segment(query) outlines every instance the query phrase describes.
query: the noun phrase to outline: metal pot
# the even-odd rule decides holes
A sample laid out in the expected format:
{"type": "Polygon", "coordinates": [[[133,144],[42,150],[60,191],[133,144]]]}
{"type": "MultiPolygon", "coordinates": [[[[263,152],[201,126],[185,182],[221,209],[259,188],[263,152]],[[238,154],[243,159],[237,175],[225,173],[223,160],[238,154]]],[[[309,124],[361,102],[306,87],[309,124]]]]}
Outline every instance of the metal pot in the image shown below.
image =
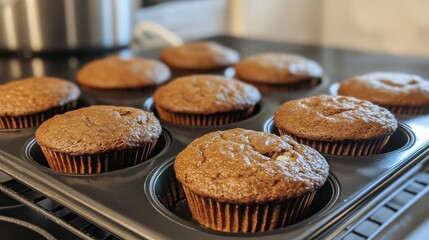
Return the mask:
{"type": "Polygon", "coordinates": [[[132,39],[133,17],[135,5],[134,0],[0,0],[0,51],[28,51],[35,52],[65,50],[88,49],[105,49],[130,45],[132,39]]]}

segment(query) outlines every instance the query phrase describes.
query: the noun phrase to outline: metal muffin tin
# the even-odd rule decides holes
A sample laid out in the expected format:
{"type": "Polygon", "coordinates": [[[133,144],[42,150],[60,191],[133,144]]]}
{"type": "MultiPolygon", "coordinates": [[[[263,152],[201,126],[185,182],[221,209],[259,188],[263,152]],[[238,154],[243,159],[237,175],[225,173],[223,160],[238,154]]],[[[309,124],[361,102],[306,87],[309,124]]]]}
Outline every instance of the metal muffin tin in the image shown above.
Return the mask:
{"type": "MultiPolygon", "coordinates": [[[[429,144],[429,115],[405,117],[398,117],[401,122],[397,130],[392,136],[383,153],[372,156],[360,157],[349,157],[324,155],[330,166],[330,175],[326,184],[319,190],[311,213],[305,220],[284,228],[262,233],[243,234],[223,233],[203,228],[199,224],[192,220],[179,184],[175,179],[172,167],[175,156],[192,140],[206,133],[218,130],[224,130],[237,127],[268,132],[277,133],[273,125],[272,116],[281,103],[287,100],[322,94],[329,94],[333,84],[345,77],[356,74],[366,73],[373,70],[371,63],[365,63],[364,59],[391,59],[395,57],[297,45],[289,45],[221,36],[212,39],[240,51],[243,57],[266,51],[276,51],[296,53],[318,61],[325,70],[326,75],[318,86],[312,89],[291,93],[263,93],[263,97],[254,116],[236,123],[215,127],[189,127],[162,122],[163,132],[153,157],[144,163],[125,169],[102,174],[86,175],[63,174],[47,168],[43,155],[34,139],[35,128],[12,130],[0,130],[0,169],[19,181],[72,210],[76,214],[124,239],[224,239],[252,237],[252,239],[268,239],[315,238],[332,227],[344,217],[353,212],[361,203],[370,198],[423,159],[429,144]],[[354,74],[353,64],[357,64],[357,70],[354,74]]],[[[134,93],[91,93],[84,91],[80,105],[104,104],[125,105],[142,108],[150,111],[154,110],[150,91],[134,93]]],[[[413,72],[414,66],[404,69],[399,67],[402,62],[416,63],[429,67],[429,61],[420,59],[399,58],[387,69],[382,67],[384,63],[380,65],[381,70],[390,70],[406,71],[413,72]]],[[[56,74],[74,80],[74,70],[56,74]]],[[[159,51],[138,53],[143,56],[156,57],[159,51]]],[[[429,77],[429,70],[425,70],[427,75],[423,77],[429,77]]],[[[226,71],[231,75],[231,68],[226,71]]]]}

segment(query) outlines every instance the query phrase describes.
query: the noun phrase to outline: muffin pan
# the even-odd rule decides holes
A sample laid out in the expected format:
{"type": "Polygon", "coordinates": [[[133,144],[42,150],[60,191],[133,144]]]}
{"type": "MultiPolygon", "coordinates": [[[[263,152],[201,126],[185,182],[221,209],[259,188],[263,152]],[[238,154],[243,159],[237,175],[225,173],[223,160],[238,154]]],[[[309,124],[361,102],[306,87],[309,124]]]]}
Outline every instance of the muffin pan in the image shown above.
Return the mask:
{"type": "MultiPolygon", "coordinates": [[[[278,134],[273,126],[272,116],[281,103],[287,100],[322,94],[330,94],[330,87],[343,78],[353,74],[370,72],[373,65],[362,64],[368,55],[338,50],[271,43],[227,37],[218,37],[211,39],[238,50],[244,56],[266,51],[282,51],[301,54],[317,61],[325,68],[326,76],[319,85],[312,89],[290,93],[262,93],[263,97],[252,117],[238,122],[217,127],[190,127],[177,125],[161,121],[163,132],[155,153],[150,160],[130,168],[100,174],[88,175],[63,174],[47,168],[46,162],[34,139],[35,128],[10,130],[0,130],[0,169],[27,185],[72,210],[78,215],[124,239],[163,239],[167,238],[182,239],[240,239],[247,237],[258,239],[314,238],[333,227],[339,220],[355,210],[359,204],[372,197],[391,182],[393,177],[399,176],[417,163],[421,155],[429,145],[429,115],[400,117],[401,122],[397,131],[392,135],[384,152],[376,155],[363,157],[349,157],[324,155],[330,165],[330,175],[327,182],[317,193],[317,199],[306,219],[287,227],[263,233],[245,234],[222,233],[200,227],[191,217],[179,183],[175,180],[172,166],[175,156],[192,140],[208,132],[239,127],[278,134]],[[352,68],[353,63],[361,63],[352,68]]],[[[84,91],[80,106],[96,104],[128,105],[154,111],[153,103],[150,91],[130,94],[112,93],[89,93],[84,91]]],[[[404,62],[423,64],[429,69],[429,61],[404,58],[404,62]]],[[[73,80],[75,69],[59,74],[73,80]]],[[[408,65],[393,61],[391,67],[397,67],[399,71],[408,65]]],[[[140,53],[146,57],[157,57],[158,51],[140,53]]],[[[375,59],[390,59],[390,56],[373,55],[375,59]]],[[[408,71],[416,70],[411,64],[408,71]]]]}

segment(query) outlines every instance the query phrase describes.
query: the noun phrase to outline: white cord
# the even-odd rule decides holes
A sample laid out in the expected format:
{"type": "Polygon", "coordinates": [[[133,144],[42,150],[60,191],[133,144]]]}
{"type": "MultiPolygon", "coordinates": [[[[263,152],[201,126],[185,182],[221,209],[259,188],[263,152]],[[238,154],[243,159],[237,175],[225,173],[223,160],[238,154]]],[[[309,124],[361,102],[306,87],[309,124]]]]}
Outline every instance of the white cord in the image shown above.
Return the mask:
{"type": "Polygon", "coordinates": [[[137,48],[143,49],[146,44],[144,42],[150,42],[153,35],[157,36],[167,43],[168,45],[173,46],[178,46],[183,44],[183,40],[178,36],[174,33],[163,26],[153,22],[144,21],[139,23],[135,26],[133,31],[134,43],[137,44],[137,48]]]}

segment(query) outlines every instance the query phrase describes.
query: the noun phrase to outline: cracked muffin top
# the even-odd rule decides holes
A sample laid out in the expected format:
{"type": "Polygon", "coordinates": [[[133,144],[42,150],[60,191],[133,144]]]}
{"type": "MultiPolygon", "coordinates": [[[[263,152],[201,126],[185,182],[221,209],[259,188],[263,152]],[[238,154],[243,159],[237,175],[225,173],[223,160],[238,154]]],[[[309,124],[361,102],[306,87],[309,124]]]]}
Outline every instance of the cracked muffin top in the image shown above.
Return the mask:
{"type": "Polygon", "coordinates": [[[101,89],[130,89],[148,87],[158,85],[164,82],[170,78],[170,71],[164,63],[154,60],[144,58],[134,57],[130,59],[123,59],[117,56],[113,56],[102,59],[95,60],[83,66],[77,74],[76,78],[78,83],[88,88],[101,89]]]}
{"type": "Polygon", "coordinates": [[[183,151],[177,155],[174,165],[176,176],[179,182],[196,194],[213,198],[220,202],[239,203],[247,203],[276,201],[300,196],[320,188],[325,182],[329,173],[329,166],[325,159],[316,151],[309,147],[299,144],[289,137],[236,128],[230,130],[213,132],[205,135],[193,141],[183,151]]]}
{"type": "Polygon", "coordinates": [[[239,60],[239,54],[234,50],[226,47],[214,42],[207,41],[203,42],[197,42],[187,43],[180,46],[170,47],[164,49],[160,55],[160,59],[168,65],[174,68],[189,70],[207,70],[225,67],[229,66],[235,63],[239,60]]]}
{"type": "Polygon", "coordinates": [[[241,61],[234,65],[237,78],[241,79],[245,81],[254,82],[276,84],[282,84],[293,83],[315,77],[322,77],[323,71],[319,64],[302,56],[292,54],[276,53],[265,53],[261,54],[255,55],[241,61]]]}
{"type": "Polygon", "coordinates": [[[157,89],[153,96],[155,105],[171,112],[175,112],[197,114],[208,114],[238,110],[243,110],[252,106],[258,103],[261,97],[259,91],[253,86],[234,79],[230,79],[216,75],[193,75],[175,79],[171,82],[157,89]]]}
{"type": "Polygon", "coordinates": [[[92,107],[83,108],[58,115],[44,122],[36,131],[36,140],[39,145],[50,149],[54,151],[74,155],[87,155],[103,153],[112,151],[139,147],[149,142],[152,142],[158,139],[162,130],[160,123],[151,113],[138,109],[130,107],[102,106],[90,106],[92,107]]]}
{"type": "Polygon", "coordinates": [[[55,107],[62,106],[73,101],[77,100],[80,95],[80,89],[73,83],[62,79],[50,77],[33,77],[15,81],[0,85],[0,116],[22,116],[29,115],[51,109],[55,107]]]}
{"type": "Polygon", "coordinates": [[[356,98],[368,100],[376,104],[388,106],[420,106],[429,105],[429,81],[425,80],[418,76],[400,73],[376,72],[377,73],[372,73],[347,79],[341,82],[339,87],[338,94],[343,95],[356,97],[356,98]]]}
{"type": "Polygon", "coordinates": [[[274,120],[276,127],[287,133],[301,138],[325,141],[366,140],[389,135],[395,131],[397,127],[397,122],[394,116],[387,110],[368,101],[357,99],[352,97],[320,95],[286,102],[277,110],[274,116],[274,120]]]}

